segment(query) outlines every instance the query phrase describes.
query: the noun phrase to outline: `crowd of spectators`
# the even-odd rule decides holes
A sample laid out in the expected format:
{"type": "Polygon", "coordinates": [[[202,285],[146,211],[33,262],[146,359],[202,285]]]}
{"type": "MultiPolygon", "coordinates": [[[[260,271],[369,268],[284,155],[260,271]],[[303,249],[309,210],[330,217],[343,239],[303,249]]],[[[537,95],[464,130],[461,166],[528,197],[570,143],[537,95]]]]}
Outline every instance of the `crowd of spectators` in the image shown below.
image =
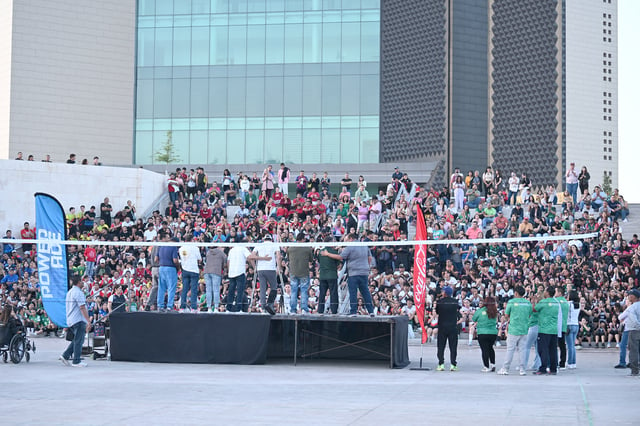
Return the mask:
{"type": "MultiPolygon", "coordinates": [[[[147,242],[156,241],[159,233],[169,232],[178,246],[188,234],[192,240],[214,246],[220,242],[261,242],[268,233],[274,242],[295,242],[300,233],[308,241],[340,241],[345,234],[357,233],[362,241],[409,241],[418,207],[424,211],[429,239],[459,239],[462,244],[444,244],[428,246],[427,294],[425,320],[430,336],[437,335],[437,316],[432,306],[444,285],[452,287],[462,309],[461,331],[469,331],[469,321],[485,296],[491,295],[497,298],[500,313],[499,334],[506,337],[506,325],[502,312],[516,285],[522,285],[530,297],[546,286],[571,284],[580,294],[581,318],[580,339],[587,345],[603,346],[618,343],[621,328],[618,316],[624,306],[625,292],[637,286],[640,275],[640,242],[636,234],[627,242],[619,229],[629,210],[618,190],[607,196],[598,185],[590,196],[589,187],[581,188],[586,195],[576,200],[569,192],[556,193],[554,188],[537,189],[524,173],[503,180],[499,171],[469,172],[466,177],[456,169],[448,186],[439,189],[420,187],[396,167],[387,186],[371,187],[361,175],[356,181],[346,173],[334,183],[328,173],[293,173],[282,163],[277,171],[268,165],[262,172],[232,173],[226,169],[220,179],[211,179],[203,169],[178,169],[168,177],[167,186],[171,201],[165,211],[155,211],[150,217],[138,217],[133,202],[114,210],[107,197],[97,206],[70,207],[66,216],[69,238],[79,244],[67,246],[69,271],[86,279],[89,311],[95,320],[118,308],[133,311],[154,309],[155,302],[148,298],[157,276],[154,252],[147,242]],[[595,238],[567,241],[502,242],[474,243],[477,238],[553,236],[598,232],[595,238]],[[139,241],[137,246],[82,245],[89,241],[139,241]]],[[[374,264],[368,279],[376,315],[408,315],[414,327],[418,326],[413,297],[413,245],[370,246],[374,264]]],[[[11,303],[34,334],[48,334],[58,330],[44,312],[39,291],[35,247],[17,242],[3,245],[0,297],[3,303],[11,303]]],[[[286,249],[282,249],[283,260],[282,281],[276,301],[279,313],[289,313],[291,297],[286,249]]],[[[252,292],[255,275],[253,264],[247,265],[247,295],[251,312],[261,312],[258,302],[259,281],[252,292]]],[[[318,311],[318,259],[311,269],[308,305],[311,313],[327,313],[318,311]]],[[[205,283],[201,274],[196,310],[206,311],[205,283]]],[[[349,309],[344,283],[339,291],[340,313],[349,309]]],[[[228,280],[222,280],[220,311],[224,311],[228,280]]],[[[34,237],[33,230],[27,222],[20,238],[34,237]]],[[[206,258],[206,247],[202,247],[202,259],[206,258]]],[[[360,299],[360,312],[367,314],[360,299]]],[[[4,238],[12,238],[11,230],[4,238]]]]}
{"type": "MultiPolygon", "coordinates": [[[[85,158],[79,162],[84,165],[89,165],[89,164],[93,165],[98,166],[102,165],[98,156],[94,156],[92,161],[90,164],[89,159],[85,158]]],[[[71,153],[66,161],[66,164],[77,164],[76,154],[71,153]]],[[[42,162],[49,163],[53,162],[50,154],[46,154],[44,158],[40,160],[42,162]]],[[[25,160],[22,152],[18,152],[16,156],[15,160],[21,161],[25,160]]],[[[34,155],[31,154],[27,156],[26,161],[36,161],[34,155]]]]}

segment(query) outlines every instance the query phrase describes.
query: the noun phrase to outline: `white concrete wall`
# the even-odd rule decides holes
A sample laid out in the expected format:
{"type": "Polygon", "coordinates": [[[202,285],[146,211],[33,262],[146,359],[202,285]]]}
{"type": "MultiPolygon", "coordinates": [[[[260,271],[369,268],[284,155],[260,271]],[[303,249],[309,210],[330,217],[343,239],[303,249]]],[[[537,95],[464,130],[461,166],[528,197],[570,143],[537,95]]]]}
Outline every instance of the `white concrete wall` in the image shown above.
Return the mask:
{"type": "Polygon", "coordinates": [[[0,12],[0,158],[9,158],[9,138],[11,79],[11,63],[12,41],[13,0],[4,0],[1,5],[2,9],[0,12]]]}
{"type": "Polygon", "coordinates": [[[32,153],[38,162],[48,153],[54,161],[65,161],[72,151],[80,160],[98,155],[104,164],[132,164],[133,145],[135,38],[135,0],[119,0],[80,2],[69,0],[30,0],[13,2],[13,47],[12,58],[11,131],[9,153],[0,157],[13,159],[17,151],[22,151],[25,157],[32,153]]]}
{"type": "Polygon", "coordinates": [[[47,193],[58,199],[67,213],[71,206],[78,211],[80,205],[85,205],[87,210],[94,204],[98,213],[100,204],[108,196],[115,213],[124,208],[128,200],[132,200],[138,213],[142,215],[166,190],[166,180],[165,175],[138,168],[103,167],[7,160],[0,160],[0,230],[2,237],[7,229],[11,229],[15,235],[22,228],[25,221],[35,224],[35,208],[34,193],[39,192],[47,193]]]}
{"type": "Polygon", "coordinates": [[[617,59],[617,0],[613,0],[611,4],[596,0],[567,0],[566,5],[566,134],[567,138],[566,153],[567,164],[574,161],[578,169],[586,164],[591,176],[590,188],[602,183],[604,170],[612,172],[612,188],[618,185],[618,122],[617,102],[618,96],[617,59]],[[604,36],[608,41],[602,41],[604,36]],[[607,115],[607,120],[602,119],[607,115]],[[608,42],[610,36],[612,41],[608,42]]]}

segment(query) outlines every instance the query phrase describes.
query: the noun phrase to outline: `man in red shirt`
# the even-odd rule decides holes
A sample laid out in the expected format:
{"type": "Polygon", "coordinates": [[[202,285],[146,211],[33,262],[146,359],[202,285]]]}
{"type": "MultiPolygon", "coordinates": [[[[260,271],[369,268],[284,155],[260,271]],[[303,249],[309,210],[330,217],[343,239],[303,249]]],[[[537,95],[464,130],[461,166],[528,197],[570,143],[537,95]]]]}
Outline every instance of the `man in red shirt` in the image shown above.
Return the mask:
{"type": "MultiPolygon", "coordinates": [[[[23,239],[35,239],[35,229],[31,229],[30,226],[29,222],[25,222],[24,224],[24,228],[20,232],[22,240],[23,239]]],[[[22,245],[23,251],[25,255],[30,254],[33,248],[33,244],[29,243],[23,243],[22,245]]]]}
{"type": "Polygon", "coordinates": [[[97,253],[94,247],[90,245],[85,248],[84,253],[85,263],[86,267],[85,272],[85,276],[86,276],[93,280],[95,272],[95,268],[97,257],[97,253]]]}

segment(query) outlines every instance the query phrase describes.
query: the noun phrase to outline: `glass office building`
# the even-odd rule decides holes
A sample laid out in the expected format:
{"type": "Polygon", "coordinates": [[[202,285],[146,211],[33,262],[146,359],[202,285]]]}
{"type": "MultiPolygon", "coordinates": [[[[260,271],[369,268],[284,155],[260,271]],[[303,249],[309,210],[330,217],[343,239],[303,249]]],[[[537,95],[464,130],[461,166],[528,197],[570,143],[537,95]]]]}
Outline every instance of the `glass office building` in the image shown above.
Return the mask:
{"type": "Polygon", "coordinates": [[[182,163],[199,164],[312,163],[379,163],[380,0],[138,0],[137,23],[136,109],[134,163],[139,164],[154,164],[154,154],[167,140],[167,131],[171,129],[175,149],[182,163]]]}

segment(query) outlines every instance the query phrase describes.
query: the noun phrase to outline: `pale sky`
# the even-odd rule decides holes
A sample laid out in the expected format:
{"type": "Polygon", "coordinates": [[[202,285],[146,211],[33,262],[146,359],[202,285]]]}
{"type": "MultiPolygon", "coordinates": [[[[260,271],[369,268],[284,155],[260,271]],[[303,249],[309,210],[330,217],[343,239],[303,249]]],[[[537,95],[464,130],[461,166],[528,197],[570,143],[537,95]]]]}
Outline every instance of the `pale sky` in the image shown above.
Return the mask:
{"type": "Polygon", "coordinates": [[[640,52],[640,0],[618,0],[618,26],[619,32],[618,47],[619,67],[618,71],[619,91],[619,185],[620,191],[628,202],[640,203],[640,166],[639,162],[640,158],[640,52]]]}

